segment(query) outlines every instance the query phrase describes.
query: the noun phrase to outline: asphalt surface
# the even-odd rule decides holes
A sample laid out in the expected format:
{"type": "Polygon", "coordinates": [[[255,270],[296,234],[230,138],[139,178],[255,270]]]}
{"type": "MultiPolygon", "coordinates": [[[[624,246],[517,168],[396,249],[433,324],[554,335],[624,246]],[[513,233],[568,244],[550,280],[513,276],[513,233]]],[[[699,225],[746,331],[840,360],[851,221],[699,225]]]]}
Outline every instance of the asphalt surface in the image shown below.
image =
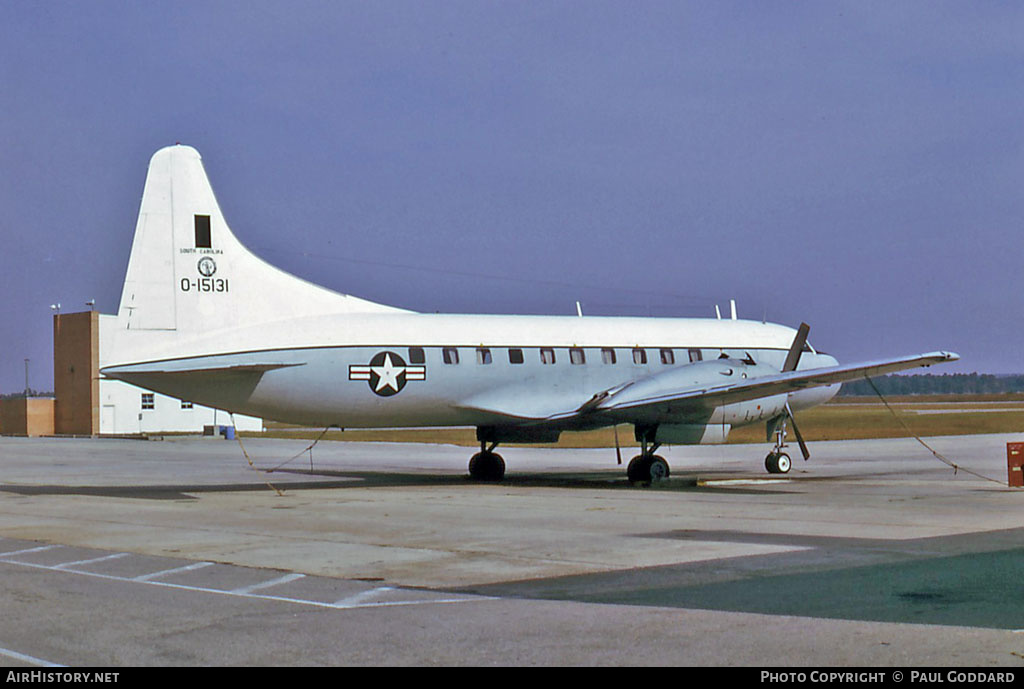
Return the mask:
{"type": "Polygon", "coordinates": [[[762,467],[767,445],[667,448],[673,478],[646,489],[629,486],[612,450],[501,449],[509,470],[502,484],[477,484],[466,478],[467,447],[381,443],[309,443],[263,439],[243,441],[256,471],[234,442],[194,438],[148,440],[0,438],[0,664],[15,666],[270,665],[657,665],[720,666],[1020,666],[1024,661],[1024,492],[1006,486],[1006,444],[1020,435],[931,438],[927,442],[961,468],[956,472],[913,440],[815,442],[811,462],[796,461],[790,475],[769,478],[762,467]]]}

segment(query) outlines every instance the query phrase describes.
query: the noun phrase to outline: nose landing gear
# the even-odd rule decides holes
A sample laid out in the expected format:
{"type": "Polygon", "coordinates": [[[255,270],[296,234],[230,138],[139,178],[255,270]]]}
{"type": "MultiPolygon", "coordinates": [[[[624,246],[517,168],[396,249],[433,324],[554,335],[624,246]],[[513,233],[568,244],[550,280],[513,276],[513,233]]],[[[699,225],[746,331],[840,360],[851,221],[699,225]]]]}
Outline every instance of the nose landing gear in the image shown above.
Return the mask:
{"type": "Polygon", "coordinates": [[[766,457],[765,462],[765,466],[768,473],[777,474],[784,474],[789,472],[791,467],[791,459],[787,453],[779,451],[772,451],[766,457]]]}

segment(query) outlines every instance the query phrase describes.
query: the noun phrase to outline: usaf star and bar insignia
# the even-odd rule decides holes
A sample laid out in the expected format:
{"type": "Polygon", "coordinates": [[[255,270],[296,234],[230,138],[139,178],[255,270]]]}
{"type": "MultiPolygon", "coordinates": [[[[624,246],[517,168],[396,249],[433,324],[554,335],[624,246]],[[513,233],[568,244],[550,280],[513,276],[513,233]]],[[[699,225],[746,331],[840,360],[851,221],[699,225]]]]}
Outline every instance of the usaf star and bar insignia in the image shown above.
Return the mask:
{"type": "Polygon", "coordinates": [[[368,365],[349,365],[349,379],[354,381],[361,380],[367,381],[371,390],[379,396],[390,396],[396,394],[402,390],[408,381],[422,381],[426,379],[426,367],[422,365],[407,365],[400,355],[386,350],[377,354],[373,357],[368,365]]]}

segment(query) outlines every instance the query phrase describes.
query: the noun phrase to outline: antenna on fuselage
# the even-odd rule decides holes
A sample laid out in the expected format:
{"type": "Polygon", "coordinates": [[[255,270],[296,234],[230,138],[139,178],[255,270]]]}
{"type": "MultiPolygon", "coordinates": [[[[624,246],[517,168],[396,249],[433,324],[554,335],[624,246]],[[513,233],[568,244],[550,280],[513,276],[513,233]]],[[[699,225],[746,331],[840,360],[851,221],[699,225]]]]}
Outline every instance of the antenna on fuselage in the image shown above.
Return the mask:
{"type": "Polygon", "coordinates": [[[581,305],[579,301],[575,301],[578,318],[579,317],[583,317],[583,315],[581,305]]]}
{"type": "Polygon", "coordinates": [[[719,307],[716,303],[715,308],[715,310],[717,319],[721,320],[721,312],[719,307]]]}
{"type": "Polygon", "coordinates": [[[737,320],[736,301],[731,298],[730,302],[731,320],[737,320]]]}

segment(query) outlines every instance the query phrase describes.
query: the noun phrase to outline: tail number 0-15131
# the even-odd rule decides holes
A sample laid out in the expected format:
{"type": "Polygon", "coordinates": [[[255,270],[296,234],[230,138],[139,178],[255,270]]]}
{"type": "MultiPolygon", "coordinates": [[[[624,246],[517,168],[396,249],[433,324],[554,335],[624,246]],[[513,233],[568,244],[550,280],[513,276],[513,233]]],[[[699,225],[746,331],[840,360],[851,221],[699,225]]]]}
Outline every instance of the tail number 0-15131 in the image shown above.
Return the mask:
{"type": "Polygon", "coordinates": [[[220,278],[200,277],[195,279],[182,278],[180,282],[180,287],[181,291],[186,292],[195,291],[201,293],[224,293],[229,291],[229,280],[224,278],[220,278]]]}

